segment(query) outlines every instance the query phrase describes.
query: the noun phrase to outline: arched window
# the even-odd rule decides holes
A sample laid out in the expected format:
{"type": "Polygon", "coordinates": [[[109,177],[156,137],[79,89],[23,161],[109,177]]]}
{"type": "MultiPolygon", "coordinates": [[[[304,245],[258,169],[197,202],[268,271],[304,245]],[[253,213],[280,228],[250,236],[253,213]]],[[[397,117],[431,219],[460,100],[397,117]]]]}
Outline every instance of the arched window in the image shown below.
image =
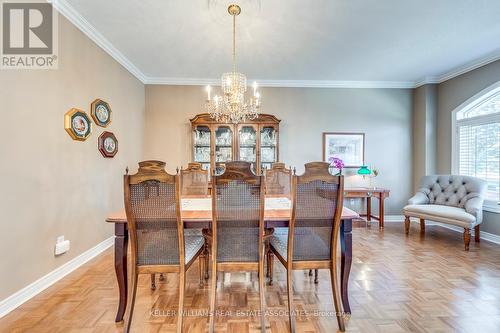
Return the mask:
{"type": "Polygon", "coordinates": [[[472,98],[455,110],[453,114],[455,129],[454,138],[453,171],[461,175],[465,175],[477,177],[486,180],[488,184],[486,198],[487,202],[486,205],[497,204],[500,200],[500,82],[495,85],[485,90],[472,98]]]}

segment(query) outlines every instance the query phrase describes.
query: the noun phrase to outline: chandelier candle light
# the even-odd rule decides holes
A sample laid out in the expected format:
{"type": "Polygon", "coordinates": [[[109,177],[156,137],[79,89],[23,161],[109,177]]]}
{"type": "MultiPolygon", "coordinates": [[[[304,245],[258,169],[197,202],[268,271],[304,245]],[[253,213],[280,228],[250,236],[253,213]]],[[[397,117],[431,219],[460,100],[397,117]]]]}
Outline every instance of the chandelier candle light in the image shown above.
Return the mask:
{"type": "Polygon", "coordinates": [[[257,89],[257,83],[253,82],[253,95],[248,102],[245,99],[245,94],[247,90],[247,80],[245,75],[236,71],[236,18],[241,12],[241,8],[235,4],[231,4],[228,8],[228,12],[233,18],[233,68],[232,72],[222,74],[221,83],[222,96],[216,94],[212,99],[211,94],[212,90],[210,86],[206,86],[207,94],[207,98],[205,107],[210,116],[218,122],[225,122],[238,123],[243,122],[247,119],[252,120],[258,117],[261,101],[260,95],[257,89]]]}

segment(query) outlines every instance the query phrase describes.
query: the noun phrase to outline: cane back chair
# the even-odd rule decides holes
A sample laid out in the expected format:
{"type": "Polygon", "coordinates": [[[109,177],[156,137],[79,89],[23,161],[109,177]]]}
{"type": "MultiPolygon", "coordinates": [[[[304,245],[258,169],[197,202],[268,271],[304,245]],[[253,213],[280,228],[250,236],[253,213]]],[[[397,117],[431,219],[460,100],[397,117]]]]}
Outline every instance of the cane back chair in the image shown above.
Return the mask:
{"type": "MultiPolygon", "coordinates": [[[[180,188],[181,200],[185,197],[193,197],[208,196],[208,171],[202,169],[201,163],[188,163],[188,168],[180,170],[180,188]]],[[[204,279],[208,279],[208,245],[207,234],[200,229],[189,229],[185,231],[185,236],[200,235],[204,234],[205,240],[205,248],[201,259],[203,260],[202,264],[205,266],[205,270],[200,270],[200,286],[204,285],[204,279]]],[[[151,276],[151,289],[156,290],[156,282],[155,275],[154,272],[151,276]]],[[[164,275],[160,273],[160,281],[164,281],[164,275]]]]}
{"type": "Polygon", "coordinates": [[[289,321],[290,332],[295,332],[295,323],[293,313],[292,271],[308,269],[330,269],[333,296],[338,325],[341,331],[345,330],[344,321],[342,316],[336,262],[339,231],[341,220],[343,193],[343,176],[333,176],[328,171],[329,164],[324,162],[313,162],[305,165],[305,173],[300,176],[292,176],[292,215],[287,234],[276,234],[270,237],[270,249],[287,270],[287,282],[289,321]]]}
{"type": "Polygon", "coordinates": [[[292,171],[286,168],[285,164],[279,162],[273,164],[271,169],[265,169],[265,182],[266,196],[282,196],[291,197],[291,181],[292,171]]]}
{"type": "Polygon", "coordinates": [[[209,180],[208,171],[203,169],[201,163],[188,163],[188,168],[180,170],[181,180],[181,197],[198,196],[208,196],[208,184],[209,180]]]}
{"type": "MultiPolygon", "coordinates": [[[[292,173],[291,169],[287,169],[284,163],[277,162],[273,164],[271,169],[265,169],[265,183],[266,197],[285,197],[289,199],[291,198],[291,185],[292,173]]],[[[274,257],[269,248],[269,242],[265,241],[265,250],[267,265],[266,276],[269,277],[269,285],[273,285],[273,267],[274,257]]],[[[269,235],[275,232],[279,233],[286,232],[286,228],[278,228],[275,230],[271,229],[265,231],[269,235]]]]}
{"type": "Polygon", "coordinates": [[[184,236],[184,230],[180,212],[180,191],[179,176],[166,173],[164,169],[165,163],[158,161],[145,161],[139,163],[139,170],[135,175],[124,175],[124,192],[125,206],[131,243],[131,278],[130,303],[127,308],[128,314],[124,332],[130,331],[137,288],[138,274],[169,273],[179,273],[179,302],[177,332],[182,332],[183,307],[186,271],[203,251],[204,240],[202,236],[184,236]]]}
{"type": "Polygon", "coordinates": [[[227,162],[225,171],[222,175],[213,177],[212,200],[212,244],[211,248],[212,260],[212,272],[210,306],[210,320],[209,331],[214,332],[214,317],[216,301],[217,271],[258,271],[261,320],[261,331],[265,333],[265,325],[264,266],[264,185],[263,176],[256,176],[251,170],[251,163],[240,161],[227,162]]]}
{"type": "MultiPolygon", "coordinates": [[[[194,162],[192,163],[188,163],[187,169],[181,169],[180,173],[181,179],[181,197],[184,198],[209,196],[209,177],[208,170],[204,170],[201,163],[194,162]]],[[[210,230],[191,229],[187,231],[190,235],[194,233],[198,235],[202,234],[205,239],[204,249],[202,257],[204,269],[200,276],[200,286],[204,286],[204,281],[209,279],[208,271],[209,267],[209,247],[211,239],[210,230]]]]}

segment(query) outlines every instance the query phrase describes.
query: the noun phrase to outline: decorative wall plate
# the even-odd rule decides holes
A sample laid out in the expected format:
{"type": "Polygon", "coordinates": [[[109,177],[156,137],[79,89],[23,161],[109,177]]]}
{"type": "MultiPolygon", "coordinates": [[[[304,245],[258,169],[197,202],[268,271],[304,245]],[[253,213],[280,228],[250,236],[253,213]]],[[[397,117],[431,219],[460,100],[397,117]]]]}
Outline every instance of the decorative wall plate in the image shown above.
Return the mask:
{"type": "Polygon", "coordinates": [[[90,119],[87,114],[83,111],[75,108],[71,108],[65,115],[65,119],[64,123],[65,129],[68,133],[74,140],[85,141],[90,135],[92,131],[92,123],[90,119]]]}
{"type": "Polygon", "coordinates": [[[108,103],[100,99],[95,99],[91,104],[91,115],[96,125],[103,127],[107,127],[111,122],[111,109],[108,103]]]}
{"type": "Polygon", "coordinates": [[[99,136],[98,141],[98,148],[101,153],[104,157],[111,158],[115,156],[118,150],[118,142],[115,136],[112,132],[105,131],[99,136]]]}

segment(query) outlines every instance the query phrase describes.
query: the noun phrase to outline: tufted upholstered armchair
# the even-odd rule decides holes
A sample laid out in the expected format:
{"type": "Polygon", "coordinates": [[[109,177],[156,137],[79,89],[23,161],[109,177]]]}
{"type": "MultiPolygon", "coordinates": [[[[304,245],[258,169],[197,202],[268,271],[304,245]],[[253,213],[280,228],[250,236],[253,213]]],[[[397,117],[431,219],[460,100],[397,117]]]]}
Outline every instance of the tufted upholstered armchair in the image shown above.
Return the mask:
{"type": "Polygon", "coordinates": [[[479,243],[480,239],[479,225],[482,223],[482,209],[486,187],[486,182],[480,179],[468,176],[450,175],[432,175],[424,176],[421,180],[420,187],[416,194],[408,201],[408,205],[403,208],[403,212],[405,216],[405,233],[408,234],[410,225],[410,217],[420,218],[421,233],[425,232],[425,220],[429,220],[454,225],[464,228],[464,238],[465,250],[469,251],[470,235],[470,229],[475,228],[475,241],[479,243]]]}

